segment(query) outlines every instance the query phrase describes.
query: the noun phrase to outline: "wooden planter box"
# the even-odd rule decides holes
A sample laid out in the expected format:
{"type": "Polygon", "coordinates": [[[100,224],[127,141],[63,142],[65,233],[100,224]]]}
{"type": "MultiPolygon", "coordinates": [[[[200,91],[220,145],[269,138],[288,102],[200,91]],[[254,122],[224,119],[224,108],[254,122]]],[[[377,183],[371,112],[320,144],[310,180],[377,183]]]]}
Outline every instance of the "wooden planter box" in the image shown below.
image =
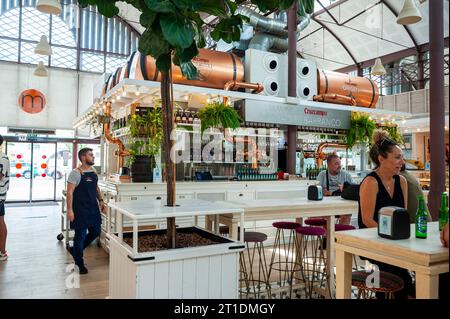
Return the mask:
{"type": "MultiPolygon", "coordinates": [[[[238,298],[239,270],[239,252],[244,249],[244,245],[227,238],[221,237],[196,227],[176,229],[179,232],[192,231],[210,239],[214,239],[220,243],[212,245],[141,253],[130,256],[130,251],[126,244],[120,242],[117,236],[110,234],[110,261],[109,286],[110,298],[140,298],[147,299],[151,298],[178,299],[199,299],[218,298],[234,299],[238,298]]],[[[140,236],[156,232],[165,232],[165,230],[139,232],[140,236]]],[[[131,237],[133,233],[123,233],[124,238],[131,237]]]]}
{"type": "MultiPolygon", "coordinates": [[[[110,298],[163,298],[167,299],[182,298],[226,298],[233,299],[238,298],[239,264],[239,253],[246,247],[242,243],[218,235],[218,218],[220,214],[240,214],[240,225],[244,224],[243,209],[238,205],[222,202],[211,202],[200,200],[179,200],[176,207],[167,207],[160,201],[134,201],[113,203],[109,204],[109,208],[116,211],[116,232],[108,232],[110,259],[109,286],[110,298]],[[157,220],[170,217],[180,218],[205,216],[214,215],[216,220],[214,233],[195,227],[177,228],[177,232],[193,232],[217,242],[211,245],[147,252],[138,252],[139,235],[165,233],[166,229],[152,230],[140,230],[139,226],[143,222],[153,219],[157,220]],[[132,222],[132,232],[123,232],[124,218],[132,222]]],[[[241,238],[243,238],[243,227],[241,227],[241,238]]],[[[111,229],[109,224],[107,230],[111,229]]]]}

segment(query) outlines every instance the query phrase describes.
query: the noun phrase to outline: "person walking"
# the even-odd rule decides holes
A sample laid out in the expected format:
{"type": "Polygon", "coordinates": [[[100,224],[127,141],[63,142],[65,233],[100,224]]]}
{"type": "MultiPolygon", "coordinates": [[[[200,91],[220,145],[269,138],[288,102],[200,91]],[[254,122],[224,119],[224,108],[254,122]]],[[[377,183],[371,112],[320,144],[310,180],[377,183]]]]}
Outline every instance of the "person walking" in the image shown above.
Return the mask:
{"type": "Polygon", "coordinates": [[[88,148],[83,148],[78,153],[78,158],[82,164],[71,172],[68,177],[67,188],[67,217],[70,221],[70,228],[75,230],[75,235],[73,241],[73,246],[70,251],[73,257],[80,274],[87,274],[88,270],[84,263],[83,252],[86,247],[100,235],[101,229],[101,221],[100,210],[104,211],[106,207],[98,187],[98,177],[93,167],[95,158],[92,149],[88,148]]]}
{"type": "Polygon", "coordinates": [[[10,163],[8,157],[2,153],[2,147],[4,140],[1,134],[0,136],[0,261],[4,261],[8,259],[8,255],[6,250],[7,228],[4,218],[5,212],[5,202],[7,193],[9,189],[10,163]]]}

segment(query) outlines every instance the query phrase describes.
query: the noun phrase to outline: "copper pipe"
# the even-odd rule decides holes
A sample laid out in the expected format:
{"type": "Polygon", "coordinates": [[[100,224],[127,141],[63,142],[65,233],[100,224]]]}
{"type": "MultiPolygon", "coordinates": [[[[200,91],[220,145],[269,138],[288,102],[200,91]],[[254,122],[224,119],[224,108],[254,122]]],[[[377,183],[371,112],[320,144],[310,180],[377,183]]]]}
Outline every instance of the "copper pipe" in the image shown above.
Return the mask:
{"type": "Polygon", "coordinates": [[[328,147],[332,147],[346,149],[349,147],[346,144],[342,143],[335,143],[323,142],[319,144],[319,145],[316,152],[316,162],[318,167],[322,167],[323,163],[323,161],[325,158],[325,154],[321,151],[324,151],[322,150],[328,147]]]}
{"type": "MultiPolygon", "coordinates": [[[[225,84],[224,89],[226,91],[231,90],[239,88],[244,88],[254,90],[250,93],[254,94],[257,94],[263,91],[265,87],[261,84],[257,83],[249,83],[234,81],[229,81],[225,84]]],[[[223,103],[226,104],[228,103],[228,97],[224,96],[223,99],[223,103]]]]}
{"type": "MultiPolygon", "coordinates": [[[[103,132],[106,139],[109,143],[117,144],[118,148],[115,152],[115,155],[118,156],[117,174],[119,172],[121,167],[123,167],[124,159],[125,156],[129,156],[130,152],[126,150],[124,145],[122,141],[118,138],[116,138],[111,135],[110,128],[110,120],[103,125],[103,132]]],[[[110,119],[111,119],[111,103],[107,102],[105,106],[105,115],[110,119]]]]}
{"type": "Polygon", "coordinates": [[[353,106],[356,106],[356,102],[354,98],[353,97],[337,94],[331,93],[333,94],[323,94],[315,95],[313,98],[314,101],[323,102],[327,102],[334,103],[339,102],[339,104],[345,104],[353,106]]]}

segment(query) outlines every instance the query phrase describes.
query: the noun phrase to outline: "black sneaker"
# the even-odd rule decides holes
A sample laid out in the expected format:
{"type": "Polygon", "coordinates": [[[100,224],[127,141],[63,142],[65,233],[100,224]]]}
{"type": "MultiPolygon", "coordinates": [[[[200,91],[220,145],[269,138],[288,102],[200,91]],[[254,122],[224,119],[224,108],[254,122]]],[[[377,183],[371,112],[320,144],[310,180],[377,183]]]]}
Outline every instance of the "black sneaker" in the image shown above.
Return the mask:
{"type": "Polygon", "coordinates": [[[79,274],[81,275],[86,274],[88,273],[88,269],[86,268],[84,264],[79,266],[77,265],[79,269],[79,274]]]}

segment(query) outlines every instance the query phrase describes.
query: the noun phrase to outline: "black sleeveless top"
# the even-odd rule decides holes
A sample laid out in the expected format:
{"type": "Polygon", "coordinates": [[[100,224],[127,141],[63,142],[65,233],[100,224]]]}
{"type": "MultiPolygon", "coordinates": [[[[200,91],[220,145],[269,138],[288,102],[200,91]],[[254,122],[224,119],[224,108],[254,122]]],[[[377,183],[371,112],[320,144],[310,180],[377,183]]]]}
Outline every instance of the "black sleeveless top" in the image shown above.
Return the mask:
{"type": "MultiPolygon", "coordinates": [[[[405,206],[403,194],[401,187],[400,179],[400,175],[394,175],[394,188],[393,197],[391,198],[380,178],[374,170],[365,177],[370,176],[374,177],[377,181],[378,185],[378,192],[376,198],[375,208],[373,214],[373,220],[378,223],[378,212],[380,208],[388,206],[395,206],[404,208],[405,206]]],[[[360,198],[358,202],[359,206],[358,211],[358,222],[359,228],[368,228],[363,224],[361,212],[360,198]]]]}

